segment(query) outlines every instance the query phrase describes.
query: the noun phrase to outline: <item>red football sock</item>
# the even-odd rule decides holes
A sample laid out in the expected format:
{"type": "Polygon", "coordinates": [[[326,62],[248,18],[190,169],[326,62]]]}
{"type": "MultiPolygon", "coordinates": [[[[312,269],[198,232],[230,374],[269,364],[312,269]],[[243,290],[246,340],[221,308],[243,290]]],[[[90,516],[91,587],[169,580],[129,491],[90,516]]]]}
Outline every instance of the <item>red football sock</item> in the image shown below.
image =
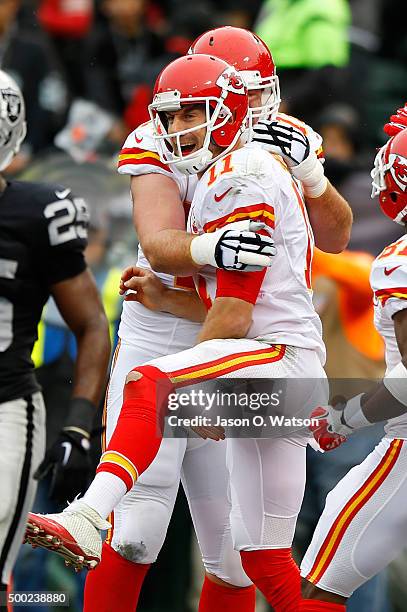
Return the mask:
{"type": "Polygon", "coordinates": [[[341,604],[337,604],[329,602],[318,600],[308,600],[302,600],[299,605],[299,612],[346,612],[346,606],[341,604]]]}
{"type": "Polygon", "coordinates": [[[260,590],[276,612],[293,612],[297,610],[299,602],[301,599],[300,576],[299,569],[291,555],[291,548],[285,549],[274,549],[251,551],[241,551],[241,556],[243,568],[246,573],[259,590],[260,590]]]}
{"type": "Polygon", "coordinates": [[[161,444],[164,419],[166,413],[168,395],[174,388],[168,376],[160,370],[152,366],[141,366],[132,370],[144,374],[139,380],[128,382],[124,388],[122,409],[115,429],[109,444],[98,465],[97,472],[107,471],[119,477],[125,484],[129,491],[140,474],[145,471],[154,459],[161,444]]]}
{"type": "Polygon", "coordinates": [[[255,612],[255,589],[254,585],[246,587],[234,588],[223,586],[214,582],[206,576],[202,588],[199,605],[199,612],[255,612]]]}
{"type": "Polygon", "coordinates": [[[103,544],[101,561],[96,569],[88,572],[86,579],[84,593],[84,612],[117,612],[120,608],[120,612],[135,612],[144,579],[151,565],[134,563],[125,559],[120,555],[109,545],[105,543],[103,544]]]}

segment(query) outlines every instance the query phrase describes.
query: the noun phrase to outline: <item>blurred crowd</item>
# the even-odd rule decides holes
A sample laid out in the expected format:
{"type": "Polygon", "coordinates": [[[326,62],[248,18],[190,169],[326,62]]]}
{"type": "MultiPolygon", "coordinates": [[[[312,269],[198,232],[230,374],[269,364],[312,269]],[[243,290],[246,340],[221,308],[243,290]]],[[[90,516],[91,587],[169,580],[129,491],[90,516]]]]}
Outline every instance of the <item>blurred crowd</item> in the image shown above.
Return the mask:
{"type": "MultiPolygon", "coordinates": [[[[158,72],[170,61],[186,53],[192,41],[204,30],[226,24],[253,29],[271,48],[280,80],[282,110],[307,122],[323,136],[327,176],[349,202],[354,212],[354,226],[348,252],[340,259],[317,255],[315,263],[315,300],[323,320],[329,358],[328,376],[380,377],[383,373],[383,351],[372,327],[371,297],[368,282],[370,260],[387,244],[399,236],[399,229],[380,213],[378,205],[370,201],[370,173],[376,149],[386,140],[381,128],[391,113],[405,102],[407,79],[407,43],[404,0],[195,0],[0,0],[0,66],[19,83],[26,101],[28,136],[8,172],[32,180],[46,180],[66,184],[86,198],[91,210],[91,230],[88,257],[104,299],[113,338],[121,312],[116,282],[121,268],[136,259],[136,239],[132,225],[128,181],[115,173],[117,154],[127,134],[148,119],[147,107],[158,72]]],[[[151,612],[185,612],[194,608],[194,557],[186,501],[180,496],[166,546],[146,582],[140,609],[151,612]],[[166,601],[154,587],[159,579],[166,601]]],[[[62,418],[65,388],[68,402],[75,351],[72,339],[49,302],[42,323],[42,332],[35,356],[48,408],[50,437],[62,418]]],[[[353,464],[363,458],[380,436],[379,431],[365,442],[369,448],[339,449],[323,460],[310,461],[310,477],[297,539],[299,556],[305,548],[327,492],[353,464]]],[[[16,569],[15,584],[21,589],[71,590],[71,610],[81,610],[81,582],[62,569],[54,555],[42,559],[27,548],[16,569]]],[[[349,610],[386,612],[402,610],[406,596],[398,579],[391,584],[386,573],[365,586],[368,595],[350,604],[349,610]]],[[[40,490],[35,511],[50,511],[45,490],[40,490]]],[[[391,571],[396,576],[403,564],[402,559],[391,571]]]]}

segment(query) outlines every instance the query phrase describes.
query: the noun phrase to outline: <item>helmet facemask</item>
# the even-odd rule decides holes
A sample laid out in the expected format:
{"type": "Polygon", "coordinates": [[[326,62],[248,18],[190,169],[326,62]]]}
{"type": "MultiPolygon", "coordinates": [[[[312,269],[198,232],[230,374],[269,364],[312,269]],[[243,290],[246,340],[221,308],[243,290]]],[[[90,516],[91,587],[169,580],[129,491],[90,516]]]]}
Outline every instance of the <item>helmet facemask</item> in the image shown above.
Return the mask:
{"type": "Polygon", "coordinates": [[[22,143],[26,135],[25,111],[23,98],[17,86],[7,74],[1,72],[0,77],[0,171],[4,170],[11,162],[13,158],[19,151],[22,143]]]}
{"type": "Polygon", "coordinates": [[[381,147],[376,155],[374,162],[374,166],[372,170],[371,169],[372,187],[371,198],[374,198],[387,188],[385,181],[385,174],[390,168],[391,164],[385,162],[385,152],[387,144],[381,147]]]}
{"type": "Polygon", "coordinates": [[[232,111],[223,103],[226,96],[216,97],[181,98],[180,92],[174,91],[157,94],[149,107],[149,111],[154,127],[157,148],[162,161],[171,166],[175,167],[184,174],[195,174],[202,171],[209,165],[228,152],[234,147],[242,133],[246,122],[238,131],[230,144],[224,148],[220,145],[219,140],[225,134],[222,130],[233,118],[232,111]],[[173,112],[179,110],[185,105],[203,105],[205,112],[205,121],[199,125],[172,133],[167,132],[167,123],[164,112],[173,112]],[[182,151],[181,137],[201,129],[206,129],[204,141],[201,148],[184,155],[182,151]],[[215,157],[210,149],[211,144],[223,148],[215,157]]]}
{"type": "Polygon", "coordinates": [[[261,105],[256,107],[249,107],[248,120],[248,140],[251,140],[252,130],[253,126],[259,121],[264,120],[274,120],[278,112],[279,106],[281,101],[279,84],[279,80],[277,75],[262,77],[259,71],[246,71],[244,70],[239,73],[245,82],[249,91],[257,90],[261,90],[261,105]]]}

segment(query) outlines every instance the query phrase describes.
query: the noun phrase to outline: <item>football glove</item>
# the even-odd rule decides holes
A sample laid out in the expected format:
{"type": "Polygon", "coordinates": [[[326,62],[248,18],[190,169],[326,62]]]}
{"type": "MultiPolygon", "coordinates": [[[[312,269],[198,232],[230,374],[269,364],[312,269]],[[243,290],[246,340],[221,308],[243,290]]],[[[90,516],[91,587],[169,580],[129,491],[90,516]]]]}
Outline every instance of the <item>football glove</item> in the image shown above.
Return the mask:
{"type": "MultiPolygon", "coordinates": [[[[315,439],[322,450],[327,451],[332,450],[338,447],[346,441],[346,436],[338,433],[335,430],[335,424],[337,421],[338,417],[333,415],[336,409],[329,405],[327,406],[315,408],[310,415],[312,420],[318,420],[317,424],[311,424],[309,427],[315,439]]],[[[338,413],[343,414],[343,411],[337,411],[338,413]]]]}
{"type": "Polygon", "coordinates": [[[305,195],[314,198],[318,197],[323,194],[327,186],[327,180],[324,174],[324,169],[315,152],[310,149],[310,143],[306,134],[299,128],[277,121],[260,121],[253,128],[253,141],[261,144],[265,150],[279,155],[284,159],[292,174],[296,178],[302,183],[305,195]]]}
{"type": "Polygon", "coordinates": [[[199,265],[209,265],[227,270],[258,271],[272,265],[272,259],[276,252],[273,239],[268,235],[257,233],[266,227],[265,224],[246,220],[230,224],[216,232],[203,234],[194,238],[191,244],[191,254],[194,261],[199,265]]]}
{"type": "Polygon", "coordinates": [[[47,450],[44,458],[34,475],[34,479],[41,480],[50,474],[51,478],[49,493],[49,498],[58,503],[64,503],[73,499],[77,494],[85,492],[90,482],[92,474],[92,465],[90,455],[90,443],[93,419],[96,412],[95,406],[89,400],[82,398],[72,398],[70,405],[70,409],[66,423],[53,445],[47,450]]]}
{"type": "Polygon", "coordinates": [[[285,124],[275,120],[276,121],[260,121],[253,126],[253,141],[266,145],[265,149],[282,157],[290,167],[296,166],[303,162],[310,154],[310,144],[308,138],[299,128],[285,124]]]}
{"type": "Polygon", "coordinates": [[[383,129],[386,134],[390,136],[394,136],[407,127],[407,101],[403,108],[398,109],[397,112],[390,117],[390,121],[386,123],[383,129]]]}

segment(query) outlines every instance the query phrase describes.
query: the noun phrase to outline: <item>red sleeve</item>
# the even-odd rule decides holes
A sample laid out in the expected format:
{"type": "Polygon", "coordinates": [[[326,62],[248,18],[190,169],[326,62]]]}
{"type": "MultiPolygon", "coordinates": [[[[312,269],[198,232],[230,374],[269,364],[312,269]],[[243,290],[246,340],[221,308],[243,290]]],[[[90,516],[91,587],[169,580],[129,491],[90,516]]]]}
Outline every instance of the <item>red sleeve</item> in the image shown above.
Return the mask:
{"type": "Polygon", "coordinates": [[[217,269],[217,286],[216,297],[231,297],[241,299],[252,304],[256,302],[267,268],[254,272],[247,272],[233,271],[217,269]]]}

